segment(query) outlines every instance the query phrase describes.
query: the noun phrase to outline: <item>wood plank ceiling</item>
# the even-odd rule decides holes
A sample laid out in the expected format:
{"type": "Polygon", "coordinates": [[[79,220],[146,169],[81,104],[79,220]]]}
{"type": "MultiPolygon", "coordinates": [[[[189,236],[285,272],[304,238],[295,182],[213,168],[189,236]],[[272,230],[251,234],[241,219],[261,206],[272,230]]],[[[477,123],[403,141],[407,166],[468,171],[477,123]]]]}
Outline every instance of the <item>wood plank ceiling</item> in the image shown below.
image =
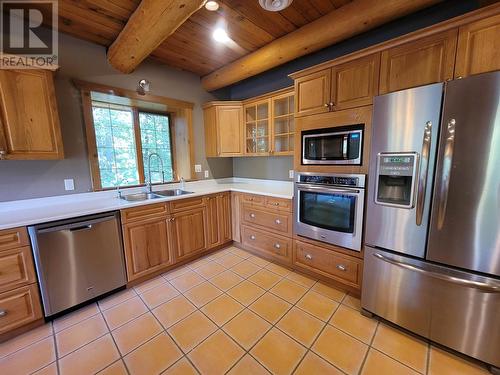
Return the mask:
{"type": "MultiPolygon", "coordinates": [[[[196,12],[169,37],[150,56],[164,63],[203,76],[223,66],[316,19],[348,3],[353,0],[294,0],[290,7],[280,12],[269,12],[261,8],[257,0],[219,0],[220,7],[218,11],[211,12],[203,8],[196,12]],[[225,27],[234,43],[220,44],[213,40],[212,33],[216,26],[225,27]]],[[[59,28],[62,32],[108,47],[112,44],[141,0],[59,0],[59,28]]]]}

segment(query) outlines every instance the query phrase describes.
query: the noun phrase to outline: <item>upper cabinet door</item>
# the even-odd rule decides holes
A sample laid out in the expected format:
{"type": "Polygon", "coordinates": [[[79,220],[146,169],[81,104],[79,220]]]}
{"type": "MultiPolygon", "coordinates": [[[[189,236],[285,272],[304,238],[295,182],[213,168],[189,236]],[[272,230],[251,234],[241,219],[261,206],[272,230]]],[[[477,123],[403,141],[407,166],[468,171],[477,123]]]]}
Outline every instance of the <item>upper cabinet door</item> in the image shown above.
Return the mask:
{"type": "Polygon", "coordinates": [[[378,91],[379,68],[380,62],[380,55],[379,53],[336,66],[332,67],[332,101],[334,110],[340,110],[372,104],[373,96],[377,95],[378,91]]]}
{"type": "Polygon", "coordinates": [[[442,33],[430,36],[425,38],[383,51],[381,55],[380,80],[380,92],[381,94],[404,89],[448,80],[453,78],[456,44],[457,46],[457,30],[453,29],[442,33]]]}
{"type": "Polygon", "coordinates": [[[295,104],[295,116],[304,116],[313,114],[329,112],[329,108],[331,89],[331,68],[330,68],[302,77],[295,79],[295,95],[296,99],[295,104]]]}
{"type": "Polygon", "coordinates": [[[62,159],[64,156],[52,73],[48,71],[27,69],[23,70],[0,70],[0,110],[1,114],[0,149],[3,153],[3,157],[7,159],[62,159]]]}
{"type": "Polygon", "coordinates": [[[242,141],[243,135],[243,113],[242,106],[220,106],[216,108],[217,114],[216,114],[218,141],[218,156],[232,156],[241,155],[243,152],[243,145],[242,141]]]}
{"type": "Polygon", "coordinates": [[[497,15],[460,27],[459,31],[455,72],[455,77],[463,77],[475,74],[498,70],[500,69],[500,15],[497,15]]]}

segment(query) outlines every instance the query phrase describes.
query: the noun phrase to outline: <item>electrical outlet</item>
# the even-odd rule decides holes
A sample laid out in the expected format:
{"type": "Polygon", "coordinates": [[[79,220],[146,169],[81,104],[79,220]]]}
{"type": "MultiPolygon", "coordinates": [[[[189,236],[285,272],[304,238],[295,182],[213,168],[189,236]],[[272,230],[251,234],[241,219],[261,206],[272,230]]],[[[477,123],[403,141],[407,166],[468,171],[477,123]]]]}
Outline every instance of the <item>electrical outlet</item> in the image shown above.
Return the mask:
{"type": "Polygon", "coordinates": [[[204,176],[205,178],[209,178],[209,171],[207,170],[204,171],[204,176]]]}
{"type": "Polygon", "coordinates": [[[294,178],[294,170],[289,170],[289,178],[292,179],[294,178]]]}
{"type": "Polygon", "coordinates": [[[64,184],[66,192],[67,191],[73,191],[75,189],[74,184],[74,179],[64,179],[64,184]]]}
{"type": "Polygon", "coordinates": [[[202,171],[202,166],[199,164],[195,164],[195,172],[197,173],[201,173],[202,171]]]}

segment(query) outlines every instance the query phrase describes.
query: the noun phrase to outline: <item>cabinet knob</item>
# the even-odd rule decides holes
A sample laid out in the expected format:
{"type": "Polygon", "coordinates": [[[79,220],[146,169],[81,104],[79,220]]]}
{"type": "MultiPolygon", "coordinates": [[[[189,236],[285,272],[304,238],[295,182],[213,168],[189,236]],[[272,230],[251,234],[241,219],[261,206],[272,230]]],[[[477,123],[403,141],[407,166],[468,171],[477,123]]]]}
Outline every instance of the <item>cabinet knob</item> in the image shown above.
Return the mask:
{"type": "Polygon", "coordinates": [[[272,205],[277,206],[279,206],[279,202],[272,202],[272,205]]]}
{"type": "Polygon", "coordinates": [[[7,310],[1,309],[0,310],[0,317],[3,317],[7,315],[8,314],[7,310]]]}
{"type": "Polygon", "coordinates": [[[307,254],[305,255],[305,259],[310,260],[312,260],[313,257],[311,256],[313,255],[307,254]]]}
{"type": "Polygon", "coordinates": [[[338,268],[339,270],[344,272],[347,271],[347,267],[341,264],[340,264],[336,266],[337,270],[338,268]]]}
{"type": "Polygon", "coordinates": [[[1,160],[5,159],[7,152],[4,150],[0,150],[0,160],[1,160]]]}
{"type": "Polygon", "coordinates": [[[250,216],[251,218],[255,218],[255,214],[253,213],[251,213],[250,216]]]}
{"type": "Polygon", "coordinates": [[[329,107],[329,103],[325,103],[324,106],[325,107],[329,107]]]}
{"type": "Polygon", "coordinates": [[[255,235],[251,235],[250,238],[251,240],[255,240],[256,239],[255,235]]]}
{"type": "Polygon", "coordinates": [[[280,219],[276,219],[275,222],[275,223],[279,225],[280,223],[281,225],[281,220],[280,219]]]}
{"type": "Polygon", "coordinates": [[[281,247],[282,246],[278,243],[277,243],[273,246],[277,249],[280,249],[281,247]]]}

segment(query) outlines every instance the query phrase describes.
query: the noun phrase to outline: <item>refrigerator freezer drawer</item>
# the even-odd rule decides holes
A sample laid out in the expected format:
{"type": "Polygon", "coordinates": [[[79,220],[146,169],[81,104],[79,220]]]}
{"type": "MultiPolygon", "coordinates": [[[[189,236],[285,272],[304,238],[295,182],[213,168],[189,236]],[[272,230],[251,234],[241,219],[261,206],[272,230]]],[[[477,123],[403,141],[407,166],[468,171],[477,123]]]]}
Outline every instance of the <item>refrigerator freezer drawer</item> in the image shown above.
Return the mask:
{"type": "Polygon", "coordinates": [[[497,315],[500,310],[500,280],[475,275],[432,264],[365,246],[365,262],[361,303],[363,308],[385,319],[438,343],[498,367],[500,366],[500,320],[497,315]]]}

